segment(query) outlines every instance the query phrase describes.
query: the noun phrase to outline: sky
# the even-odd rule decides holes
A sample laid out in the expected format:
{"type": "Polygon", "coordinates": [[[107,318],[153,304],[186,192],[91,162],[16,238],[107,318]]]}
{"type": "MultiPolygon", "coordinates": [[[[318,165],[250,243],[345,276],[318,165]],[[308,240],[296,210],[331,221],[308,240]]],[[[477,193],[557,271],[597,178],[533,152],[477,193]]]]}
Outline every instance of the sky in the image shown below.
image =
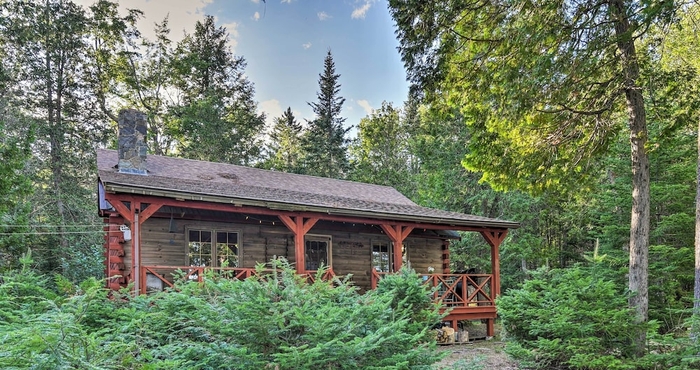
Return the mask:
{"type": "MultiPolygon", "coordinates": [[[[218,25],[226,27],[234,54],[244,57],[247,61],[246,74],[255,86],[255,98],[258,102],[259,110],[266,113],[269,123],[290,106],[300,122],[315,116],[307,102],[314,102],[319,89],[318,80],[327,51],[331,50],[341,86],[340,95],[346,99],[342,112],[346,126],[357,126],[362,118],[381,106],[383,100],[400,107],[406,99],[408,91],[405,71],[397,49],[398,43],[394,34],[394,23],[389,13],[386,0],[122,0],[118,0],[121,7],[141,9],[145,17],[139,21],[139,28],[146,36],[153,35],[153,25],[168,15],[172,40],[180,40],[185,31],[192,32],[196,21],[202,19],[204,15],[214,15],[218,25]]],[[[92,4],[93,0],[77,0],[84,5],[92,4]]]]}

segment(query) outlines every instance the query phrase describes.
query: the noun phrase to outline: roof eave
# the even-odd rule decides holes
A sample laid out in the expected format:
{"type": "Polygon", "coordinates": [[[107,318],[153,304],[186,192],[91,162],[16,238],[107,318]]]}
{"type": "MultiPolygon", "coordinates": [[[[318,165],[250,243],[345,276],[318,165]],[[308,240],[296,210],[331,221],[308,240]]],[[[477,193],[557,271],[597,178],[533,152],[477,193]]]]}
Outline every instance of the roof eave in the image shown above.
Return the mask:
{"type": "Polygon", "coordinates": [[[520,227],[519,223],[515,222],[496,220],[463,220],[444,218],[427,217],[367,210],[343,208],[337,208],[291,203],[287,203],[257,199],[227,197],[208,194],[199,194],[170,190],[135,186],[106,182],[100,179],[106,191],[120,193],[164,197],[182,200],[190,200],[249,206],[261,207],[273,210],[301,212],[312,212],[340,216],[347,216],[364,217],[374,219],[402,221],[433,224],[445,226],[454,226],[456,230],[460,227],[477,227],[492,228],[515,229],[520,227]]]}

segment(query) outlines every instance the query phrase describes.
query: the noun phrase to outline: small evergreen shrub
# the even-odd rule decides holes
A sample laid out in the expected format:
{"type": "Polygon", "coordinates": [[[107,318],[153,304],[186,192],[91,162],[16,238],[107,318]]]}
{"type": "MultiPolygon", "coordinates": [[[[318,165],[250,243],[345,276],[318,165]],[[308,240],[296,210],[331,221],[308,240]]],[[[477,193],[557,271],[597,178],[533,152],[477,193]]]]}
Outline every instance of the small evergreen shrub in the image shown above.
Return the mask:
{"type": "Polygon", "coordinates": [[[647,324],[635,323],[635,314],[628,306],[628,295],[613,282],[605,278],[600,266],[588,267],[578,266],[566,269],[538,270],[532,273],[532,279],[525,282],[520,289],[510,290],[496,301],[508,343],[506,351],[525,365],[540,369],[553,368],[576,369],[624,369],[653,368],[646,358],[635,358],[634,338],[640,330],[649,330],[647,324]]]}

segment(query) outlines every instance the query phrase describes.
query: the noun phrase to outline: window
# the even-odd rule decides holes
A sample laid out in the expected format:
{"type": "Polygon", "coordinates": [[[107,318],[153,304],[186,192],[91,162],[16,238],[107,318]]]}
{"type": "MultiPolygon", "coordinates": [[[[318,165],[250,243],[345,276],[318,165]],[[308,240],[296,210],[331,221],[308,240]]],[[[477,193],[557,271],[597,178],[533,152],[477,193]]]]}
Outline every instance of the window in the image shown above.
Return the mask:
{"type": "Polygon", "coordinates": [[[307,235],[305,239],[305,270],[317,270],[321,266],[330,266],[331,264],[330,258],[331,244],[331,236],[311,236],[307,235]]]}
{"type": "Polygon", "coordinates": [[[372,241],[372,265],[374,269],[378,272],[390,272],[392,269],[392,263],[391,248],[389,242],[376,242],[372,241]]]}
{"type": "Polygon", "coordinates": [[[240,267],[239,248],[239,234],[235,232],[206,230],[188,229],[187,252],[188,262],[189,266],[224,267],[240,267]]]}
{"type": "Polygon", "coordinates": [[[218,266],[223,267],[239,267],[238,244],[238,233],[232,232],[216,232],[216,253],[218,266]]]}
{"type": "Polygon", "coordinates": [[[188,251],[189,266],[212,266],[212,252],[211,231],[191,230],[189,232],[188,251]]]}

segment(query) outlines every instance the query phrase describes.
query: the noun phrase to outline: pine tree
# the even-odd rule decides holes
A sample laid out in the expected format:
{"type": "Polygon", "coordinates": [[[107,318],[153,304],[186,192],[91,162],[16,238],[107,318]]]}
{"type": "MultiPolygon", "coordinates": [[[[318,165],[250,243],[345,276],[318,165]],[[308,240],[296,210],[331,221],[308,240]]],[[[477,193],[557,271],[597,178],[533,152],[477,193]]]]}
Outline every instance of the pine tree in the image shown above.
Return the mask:
{"type": "Polygon", "coordinates": [[[349,168],[347,153],[348,140],[345,135],[349,129],[342,126],[345,120],[340,115],[345,99],[339,96],[341,86],[338,81],[341,74],[336,74],[334,61],[330,49],[324,59],[324,72],[319,75],[319,86],[320,90],[317,94],[317,102],[309,103],[316,115],[315,119],[309,122],[309,127],[303,136],[302,143],[304,173],[318,176],[336,178],[344,178],[349,168]]]}
{"type": "Polygon", "coordinates": [[[257,114],[257,104],[254,100],[254,87],[244,74],[246,63],[243,57],[234,56],[228,44],[228,36],[225,27],[216,27],[213,16],[206,16],[204,20],[197,22],[194,34],[188,35],[177,45],[175,58],[176,84],[184,104],[174,110],[179,121],[180,139],[178,150],[186,158],[241,164],[250,164],[258,159],[262,145],[260,135],[264,126],[264,114],[257,114]]]}
{"type": "Polygon", "coordinates": [[[270,134],[270,142],[268,146],[268,162],[266,167],[273,170],[288,172],[299,172],[299,166],[300,144],[302,127],[300,123],[296,120],[290,106],[280,117],[275,119],[273,128],[270,134]]]}
{"type": "Polygon", "coordinates": [[[45,271],[58,272],[75,279],[90,275],[99,275],[102,270],[100,247],[102,236],[98,229],[76,232],[76,227],[98,222],[91,199],[94,194],[94,146],[103,144],[107,135],[106,120],[97,105],[97,99],[88,82],[88,75],[94,66],[94,54],[90,52],[90,43],[97,39],[93,25],[102,21],[113,24],[120,21],[103,13],[89,12],[72,1],[62,0],[0,1],[0,54],[5,76],[7,105],[17,110],[17,116],[26,118],[36,128],[31,160],[27,170],[34,189],[23,202],[32,206],[30,223],[49,226],[49,230],[42,230],[29,240],[37,252],[36,259],[39,268],[45,271]]]}

